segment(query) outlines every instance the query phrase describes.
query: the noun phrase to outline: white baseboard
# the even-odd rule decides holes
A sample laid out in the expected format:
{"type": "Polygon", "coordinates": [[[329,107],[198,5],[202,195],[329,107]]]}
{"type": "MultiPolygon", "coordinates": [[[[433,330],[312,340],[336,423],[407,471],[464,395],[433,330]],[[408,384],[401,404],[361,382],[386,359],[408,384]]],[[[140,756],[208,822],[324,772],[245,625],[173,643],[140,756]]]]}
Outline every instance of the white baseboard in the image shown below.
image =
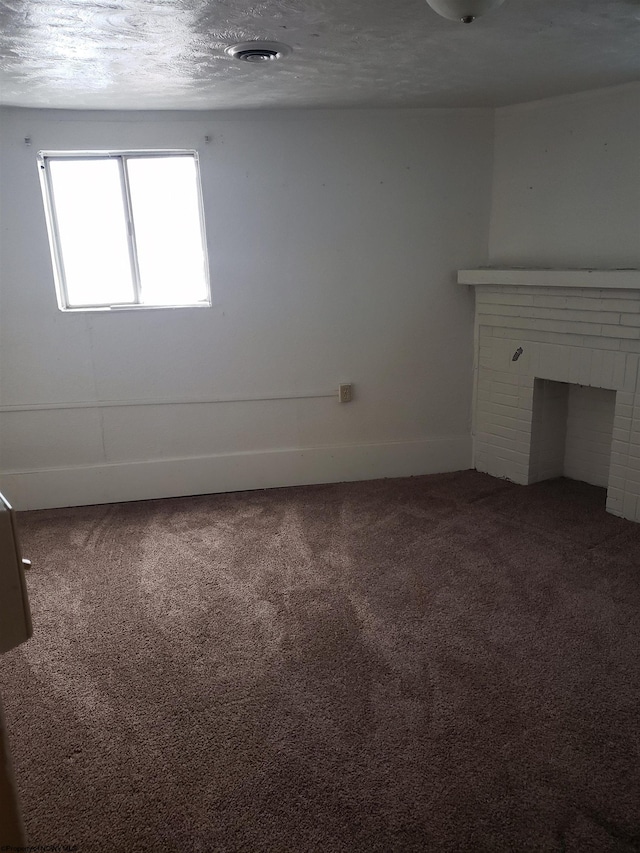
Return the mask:
{"type": "Polygon", "coordinates": [[[123,462],[71,467],[7,472],[0,474],[0,489],[16,509],[23,510],[85,505],[310,484],[363,480],[465,470],[472,466],[471,436],[361,445],[344,445],[299,449],[275,450],[156,460],[123,462]]]}

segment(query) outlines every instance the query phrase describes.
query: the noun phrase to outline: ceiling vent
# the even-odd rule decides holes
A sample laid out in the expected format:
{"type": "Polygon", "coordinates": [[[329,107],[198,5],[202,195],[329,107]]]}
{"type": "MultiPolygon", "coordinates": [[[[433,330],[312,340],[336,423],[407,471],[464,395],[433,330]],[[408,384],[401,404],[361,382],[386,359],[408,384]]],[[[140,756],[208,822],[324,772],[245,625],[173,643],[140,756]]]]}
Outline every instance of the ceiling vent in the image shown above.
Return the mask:
{"type": "Polygon", "coordinates": [[[291,52],[291,48],[286,45],[277,42],[259,41],[250,41],[237,44],[226,48],[225,52],[234,59],[255,63],[280,59],[286,56],[291,52]]]}

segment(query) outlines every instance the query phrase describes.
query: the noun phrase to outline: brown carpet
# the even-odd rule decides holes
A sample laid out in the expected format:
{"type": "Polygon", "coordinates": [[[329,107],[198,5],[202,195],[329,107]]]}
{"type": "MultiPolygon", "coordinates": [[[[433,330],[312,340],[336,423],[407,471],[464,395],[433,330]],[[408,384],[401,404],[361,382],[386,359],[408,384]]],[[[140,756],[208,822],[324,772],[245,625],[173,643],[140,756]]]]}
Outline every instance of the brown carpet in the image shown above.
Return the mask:
{"type": "Polygon", "coordinates": [[[0,660],[0,677],[30,844],[76,844],[79,851],[319,851],[323,853],[388,851],[640,851],[640,527],[605,514],[603,490],[564,480],[523,488],[470,471],[458,474],[25,513],[20,516],[25,553],[35,561],[29,581],[37,637],[0,660]]]}

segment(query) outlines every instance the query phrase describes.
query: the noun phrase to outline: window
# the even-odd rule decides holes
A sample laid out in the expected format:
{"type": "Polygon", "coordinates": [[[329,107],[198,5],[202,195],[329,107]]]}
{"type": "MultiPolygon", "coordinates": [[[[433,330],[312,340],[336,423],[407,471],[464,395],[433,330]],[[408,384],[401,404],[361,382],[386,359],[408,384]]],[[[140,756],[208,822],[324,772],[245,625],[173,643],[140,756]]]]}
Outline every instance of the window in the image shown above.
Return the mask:
{"type": "Polygon", "coordinates": [[[62,310],[135,308],[210,304],[208,273],[197,154],[192,151],[102,152],[39,152],[38,159],[59,305],[62,310]]]}

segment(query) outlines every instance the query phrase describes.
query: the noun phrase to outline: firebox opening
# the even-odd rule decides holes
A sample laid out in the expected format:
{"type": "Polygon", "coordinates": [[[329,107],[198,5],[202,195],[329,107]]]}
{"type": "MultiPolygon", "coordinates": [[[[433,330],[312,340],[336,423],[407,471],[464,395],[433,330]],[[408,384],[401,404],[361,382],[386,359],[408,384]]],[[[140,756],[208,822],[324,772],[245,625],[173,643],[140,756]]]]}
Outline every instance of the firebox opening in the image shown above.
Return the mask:
{"type": "Polygon", "coordinates": [[[606,488],[608,484],[616,394],[614,390],[559,382],[536,378],[534,385],[529,482],[536,482],[561,476],[606,488]]]}

